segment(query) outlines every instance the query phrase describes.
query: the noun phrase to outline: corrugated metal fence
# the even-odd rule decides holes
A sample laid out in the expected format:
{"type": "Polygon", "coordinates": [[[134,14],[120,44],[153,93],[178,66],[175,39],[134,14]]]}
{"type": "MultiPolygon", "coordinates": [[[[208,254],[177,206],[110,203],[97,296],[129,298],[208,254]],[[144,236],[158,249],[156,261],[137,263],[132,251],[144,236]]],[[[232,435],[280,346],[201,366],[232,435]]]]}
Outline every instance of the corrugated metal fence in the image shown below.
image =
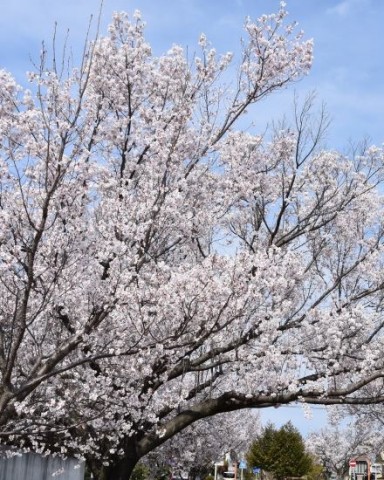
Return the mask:
{"type": "Polygon", "coordinates": [[[70,458],[64,459],[58,457],[48,456],[43,456],[33,453],[26,453],[8,458],[4,455],[6,453],[0,451],[0,480],[84,480],[84,464],[75,459],[70,458]]]}

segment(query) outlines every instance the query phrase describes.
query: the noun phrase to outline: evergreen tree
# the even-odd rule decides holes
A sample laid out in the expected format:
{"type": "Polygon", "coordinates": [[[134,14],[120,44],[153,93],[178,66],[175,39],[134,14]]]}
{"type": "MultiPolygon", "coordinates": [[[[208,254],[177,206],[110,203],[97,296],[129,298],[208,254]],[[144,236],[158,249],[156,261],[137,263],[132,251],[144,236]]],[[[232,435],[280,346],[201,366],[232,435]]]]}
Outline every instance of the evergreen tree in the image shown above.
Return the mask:
{"type": "Polygon", "coordinates": [[[258,436],[252,444],[247,456],[248,464],[251,466],[259,467],[263,470],[272,473],[277,480],[287,477],[299,477],[305,475],[311,470],[312,464],[311,456],[305,450],[304,440],[298,430],[289,422],[277,430],[272,424],[268,424],[260,436],[258,436]]]}

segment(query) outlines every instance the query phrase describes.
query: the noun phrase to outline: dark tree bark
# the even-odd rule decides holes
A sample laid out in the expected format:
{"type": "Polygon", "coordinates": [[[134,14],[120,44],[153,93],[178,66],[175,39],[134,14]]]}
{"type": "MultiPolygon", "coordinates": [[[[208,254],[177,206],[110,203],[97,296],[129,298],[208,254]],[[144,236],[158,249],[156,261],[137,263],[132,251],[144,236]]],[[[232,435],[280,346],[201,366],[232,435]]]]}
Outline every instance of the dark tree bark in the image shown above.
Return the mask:
{"type": "Polygon", "coordinates": [[[133,471],[133,470],[140,459],[140,455],[138,455],[137,450],[136,441],[132,439],[127,441],[124,449],[125,453],[123,457],[116,459],[117,460],[107,467],[104,467],[102,474],[99,480],[129,480],[133,471]]]}
{"type": "Polygon", "coordinates": [[[136,459],[132,459],[128,456],[124,456],[120,461],[115,464],[108,467],[106,469],[103,473],[103,475],[100,480],[129,480],[133,470],[138,460],[136,459]]]}

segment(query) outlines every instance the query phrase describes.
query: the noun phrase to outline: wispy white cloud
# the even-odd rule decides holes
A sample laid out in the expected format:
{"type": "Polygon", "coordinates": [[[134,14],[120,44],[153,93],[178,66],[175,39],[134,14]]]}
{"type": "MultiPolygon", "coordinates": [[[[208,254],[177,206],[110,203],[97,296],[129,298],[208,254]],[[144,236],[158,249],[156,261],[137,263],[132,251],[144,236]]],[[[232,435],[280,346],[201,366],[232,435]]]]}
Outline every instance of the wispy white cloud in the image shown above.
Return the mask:
{"type": "Polygon", "coordinates": [[[326,12],[328,14],[336,14],[342,16],[346,15],[350,10],[351,6],[351,2],[347,0],[337,4],[334,6],[327,9],[326,12]]]}
{"type": "Polygon", "coordinates": [[[345,16],[349,14],[357,8],[365,7],[369,4],[370,0],[344,0],[331,7],[329,7],[326,11],[327,14],[334,15],[345,16]]]}

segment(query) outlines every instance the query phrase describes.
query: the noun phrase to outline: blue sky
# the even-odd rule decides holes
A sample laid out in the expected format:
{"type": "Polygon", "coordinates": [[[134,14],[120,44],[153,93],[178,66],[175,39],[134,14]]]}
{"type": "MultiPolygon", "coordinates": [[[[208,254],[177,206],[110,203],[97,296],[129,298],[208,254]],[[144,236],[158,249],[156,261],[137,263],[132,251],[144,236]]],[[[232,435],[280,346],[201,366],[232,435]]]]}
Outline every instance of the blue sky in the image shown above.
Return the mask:
{"type": "Polygon", "coordinates": [[[260,412],[263,425],[265,425],[269,422],[273,424],[277,427],[281,427],[289,421],[291,421],[294,426],[300,430],[301,434],[305,437],[309,434],[322,428],[327,424],[328,418],[326,408],[321,406],[312,406],[310,409],[310,415],[308,416],[301,405],[297,404],[276,408],[261,409],[260,412]]]}
{"type": "MultiPolygon", "coordinates": [[[[287,8],[290,13],[290,20],[297,20],[308,38],[314,38],[315,56],[312,73],[294,87],[302,97],[307,92],[316,90],[319,102],[325,102],[332,121],[328,141],[328,147],[343,149],[351,139],[354,143],[368,136],[377,145],[384,143],[384,57],[382,47],[384,43],[384,0],[287,0],[287,8]]],[[[205,33],[218,52],[238,51],[244,20],[247,15],[255,18],[262,14],[277,11],[279,4],[278,0],[104,0],[102,26],[101,31],[105,32],[113,11],[123,10],[132,13],[139,8],[147,25],[147,36],[156,55],[164,52],[174,43],[187,47],[192,54],[197,49],[197,42],[201,32],[205,33]]],[[[0,67],[12,72],[21,83],[24,78],[24,72],[32,69],[30,58],[38,60],[41,41],[51,42],[54,23],[58,22],[57,37],[64,39],[67,28],[71,29],[69,43],[80,52],[91,13],[97,14],[100,0],[0,0],[0,67]]],[[[256,126],[262,131],[267,123],[290,111],[294,88],[268,99],[252,112],[256,126]]],[[[313,410],[313,420],[305,420],[301,408],[281,408],[263,412],[263,417],[280,425],[290,419],[306,433],[322,424],[326,418],[322,410],[313,410]]]]}
{"type": "MultiPolygon", "coordinates": [[[[308,38],[315,38],[315,58],[311,74],[294,87],[302,97],[310,90],[316,90],[319,103],[324,101],[332,120],[332,125],[329,131],[328,146],[334,148],[344,148],[349,140],[356,141],[368,136],[374,144],[384,143],[384,89],[383,85],[384,67],[384,57],[381,46],[384,42],[384,0],[286,0],[291,20],[297,20],[308,38]]],[[[248,15],[254,18],[263,13],[269,13],[278,10],[278,0],[104,0],[102,32],[106,30],[113,11],[125,10],[132,13],[136,9],[140,9],[147,24],[147,36],[156,55],[165,52],[173,43],[177,43],[193,52],[197,49],[197,41],[201,32],[206,33],[209,39],[219,52],[238,51],[244,18],[248,15]]],[[[30,58],[38,59],[41,41],[51,42],[54,23],[58,21],[58,38],[64,38],[66,30],[70,28],[70,44],[79,49],[84,39],[90,15],[98,12],[100,0],[0,0],[1,11],[0,22],[0,66],[12,72],[22,82],[25,70],[31,70],[30,58]]],[[[263,131],[266,123],[290,111],[293,94],[293,88],[264,102],[253,113],[256,127],[263,131]]]]}

